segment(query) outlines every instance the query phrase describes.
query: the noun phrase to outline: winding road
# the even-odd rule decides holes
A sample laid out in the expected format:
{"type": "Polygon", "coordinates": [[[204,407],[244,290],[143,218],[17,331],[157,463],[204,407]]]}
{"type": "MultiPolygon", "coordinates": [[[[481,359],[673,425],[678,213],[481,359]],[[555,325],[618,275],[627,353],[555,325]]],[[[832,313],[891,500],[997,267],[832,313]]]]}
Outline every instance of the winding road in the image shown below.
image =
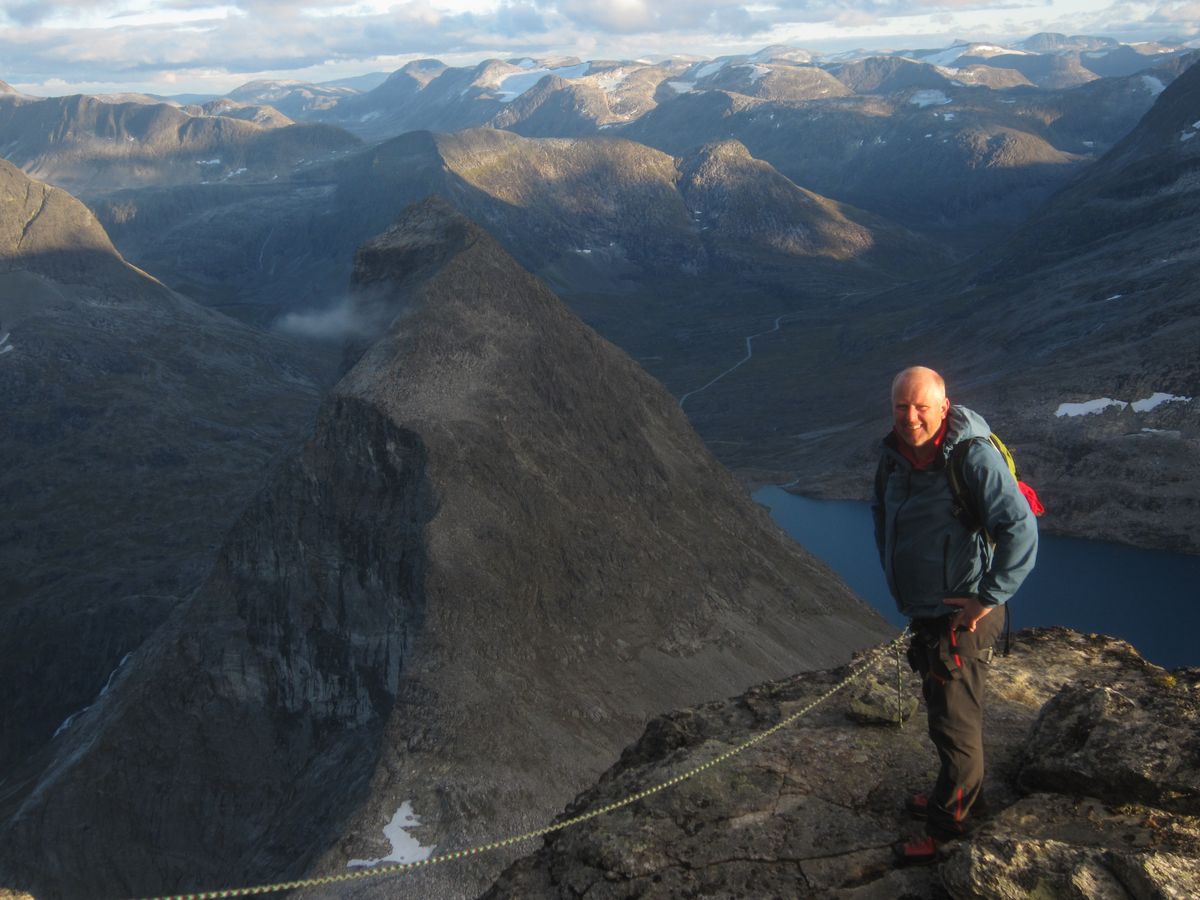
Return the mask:
{"type": "Polygon", "coordinates": [[[802,315],[802,313],[789,313],[776,317],[773,328],[745,337],[746,354],[743,358],[731,367],[716,376],[704,385],[681,396],[678,404],[682,408],[688,398],[707,389],[748,362],[753,356],[752,342],[756,338],[774,333],[779,331],[783,320],[792,317],[802,315]]]}

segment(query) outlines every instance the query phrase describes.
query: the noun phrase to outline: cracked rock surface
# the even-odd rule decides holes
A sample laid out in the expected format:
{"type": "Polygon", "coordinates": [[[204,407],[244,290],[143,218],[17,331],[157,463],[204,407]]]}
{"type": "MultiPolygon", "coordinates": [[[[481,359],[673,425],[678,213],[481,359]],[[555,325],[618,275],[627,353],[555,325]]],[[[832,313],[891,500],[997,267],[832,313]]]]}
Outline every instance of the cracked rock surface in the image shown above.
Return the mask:
{"type": "MultiPolygon", "coordinates": [[[[905,798],[933,783],[937,756],[925,733],[923,710],[897,728],[881,698],[897,680],[893,657],[794,723],[710,770],[622,809],[549,835],[540,849],[512,865],[483,898],[754,898],[777,897],[914,898],[1170,898],[1200,896],[1200,820],[1198,813],[1196,716],[1200,706],[1200,669],[1164,670],[1144,660],[1126,642],[1054,628],[1021,631],[1008,657],[998,657],[991,674],[985,726],[988,813],[967,838],[944,846],[936,865],[898,870],[891,862],[891,842],[921,835],[923,826],[902,816],[905,798]],[[872,725],[861,715],[864,699],[881,712],[872,725]]],[[[698,766],[787,717],[847,677],[847,666],[761,685],[739,697],[671,713],[651,722],[641,739],[564,813],[567,818],[618,800],[698,766]]],[[[904,667],[901,678],[907,696],[920,693],[916,677],[904,667]]]]}

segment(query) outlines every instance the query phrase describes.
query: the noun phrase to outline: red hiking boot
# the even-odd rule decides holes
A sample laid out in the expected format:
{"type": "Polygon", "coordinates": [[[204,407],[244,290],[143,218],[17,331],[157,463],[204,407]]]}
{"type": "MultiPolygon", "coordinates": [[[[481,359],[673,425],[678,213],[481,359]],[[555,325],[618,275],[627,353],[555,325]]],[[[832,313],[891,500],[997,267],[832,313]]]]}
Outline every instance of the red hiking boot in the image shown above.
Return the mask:
{"type": "MultiPolygon", "coordinates": [[[[916,793],[908,798],[905,802],[905,811],[911,819],[923,821],[927,819],[930,801],[928,793],[916,793]]],[[[972,820],[982,819],[988,815],[989,809],[982,793],[977,799],[971,809],[972,820]]]]}
{"type": "Polygon", "coordinates": [[[912,818],[918,820],[924,820],[928,817],[929,798],[928,794],[922,793],[917,793],[907,799],[905,805],[905,811],[912,818]]]}
{"type": "Polygon", "coordinates": [[[907,842],[898,842],[893,845],[893,855],[897,866],[911,866],[932,864],[937,859],[940,842],[931,836],[927,836],[907,842]]]}

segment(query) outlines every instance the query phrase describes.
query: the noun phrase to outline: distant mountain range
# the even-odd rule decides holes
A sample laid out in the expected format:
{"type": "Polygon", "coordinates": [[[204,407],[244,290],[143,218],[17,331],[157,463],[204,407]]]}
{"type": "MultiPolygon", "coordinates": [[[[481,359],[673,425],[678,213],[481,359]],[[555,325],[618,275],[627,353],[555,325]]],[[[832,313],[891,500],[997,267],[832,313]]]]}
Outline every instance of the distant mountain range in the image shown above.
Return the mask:
{"type": "Polygon", "coordinates": [[[3,157],[34,177],[42,178],[81,195],[102,194],[134,184],[143,185],[269,180],[289,173],[306,161],[356,149],[361,142],[342,130],[320,125],[296,125],[273,109],[220,100],[184,109],[168,104],[122,99],[118,102],[84,96],[43,99],[0,92],[0,147],[3,157]]]}

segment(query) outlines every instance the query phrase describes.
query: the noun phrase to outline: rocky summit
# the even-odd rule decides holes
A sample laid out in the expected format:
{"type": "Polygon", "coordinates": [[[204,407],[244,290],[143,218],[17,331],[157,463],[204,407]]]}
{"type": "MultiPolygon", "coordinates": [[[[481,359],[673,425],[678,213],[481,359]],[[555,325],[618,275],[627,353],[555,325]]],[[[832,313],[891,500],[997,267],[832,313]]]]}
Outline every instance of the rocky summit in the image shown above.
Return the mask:
{"type": "MultiPolygon", "coordinates": [[[[283,464],[229,532],[207,582],[115,675],[102,697],[61,737],[51,766],[19,810],[0,826],[0,884],[46,897],[95,897],[197,889],[333,873],[396,857],[395,822],[406,823],[416,848],[446,853],[492,836],[539,826],[586,784],[662,710],[740,691],[751,683],[833,663],[885,634],[884,624],[825,568],[789,541],[706,451],[672,396],[584,325],[478,227],[433,199],[413,209],[357,255],[350,318],[362,337],[346,354],[347,373],[325,399],[311,440],[283,464]]],[[[498,853],[412,881],[420,896],[472,896],[492,881],[508,857],[498,853]]],[[[358,886],[352,896],[395,896],[396,885],[383,881],[358,886]]]]}
{"type": "MultiPolygon", "coordinates": [[[[720,766],[633,805],[549,836],[541,849],[510,867],[484,898],[600,898],[932,898],[991,900],[1028,897],[1179,898],[1200,896],[1200,668],[1165,670],[1145,661],[1123,641],[1056,628],[1024,631],[1015,636],[1011,656],[998,657],[991,674],[984,734],[990,769],[985,788],[987,811],[968,837],[944,845],[935,866],[899,869],[892,864],[891,842],[921,836],[921,824],[902,818],[908,795],[928,788],[936,774],[936,757],[920,712],[897,728],[896,673],[889,654],[864,677],[807,715],[720,766]]],[[[593,788],[576,798],[563,817],[602,806],[710,760],[800,709],[845,679],[852,665],[761,685],[738,697],[684,710],[656,719],[593,788]]],[[[904,718],[915,710],[919,685],[905,665],[903,672],[904,718]]]]}

